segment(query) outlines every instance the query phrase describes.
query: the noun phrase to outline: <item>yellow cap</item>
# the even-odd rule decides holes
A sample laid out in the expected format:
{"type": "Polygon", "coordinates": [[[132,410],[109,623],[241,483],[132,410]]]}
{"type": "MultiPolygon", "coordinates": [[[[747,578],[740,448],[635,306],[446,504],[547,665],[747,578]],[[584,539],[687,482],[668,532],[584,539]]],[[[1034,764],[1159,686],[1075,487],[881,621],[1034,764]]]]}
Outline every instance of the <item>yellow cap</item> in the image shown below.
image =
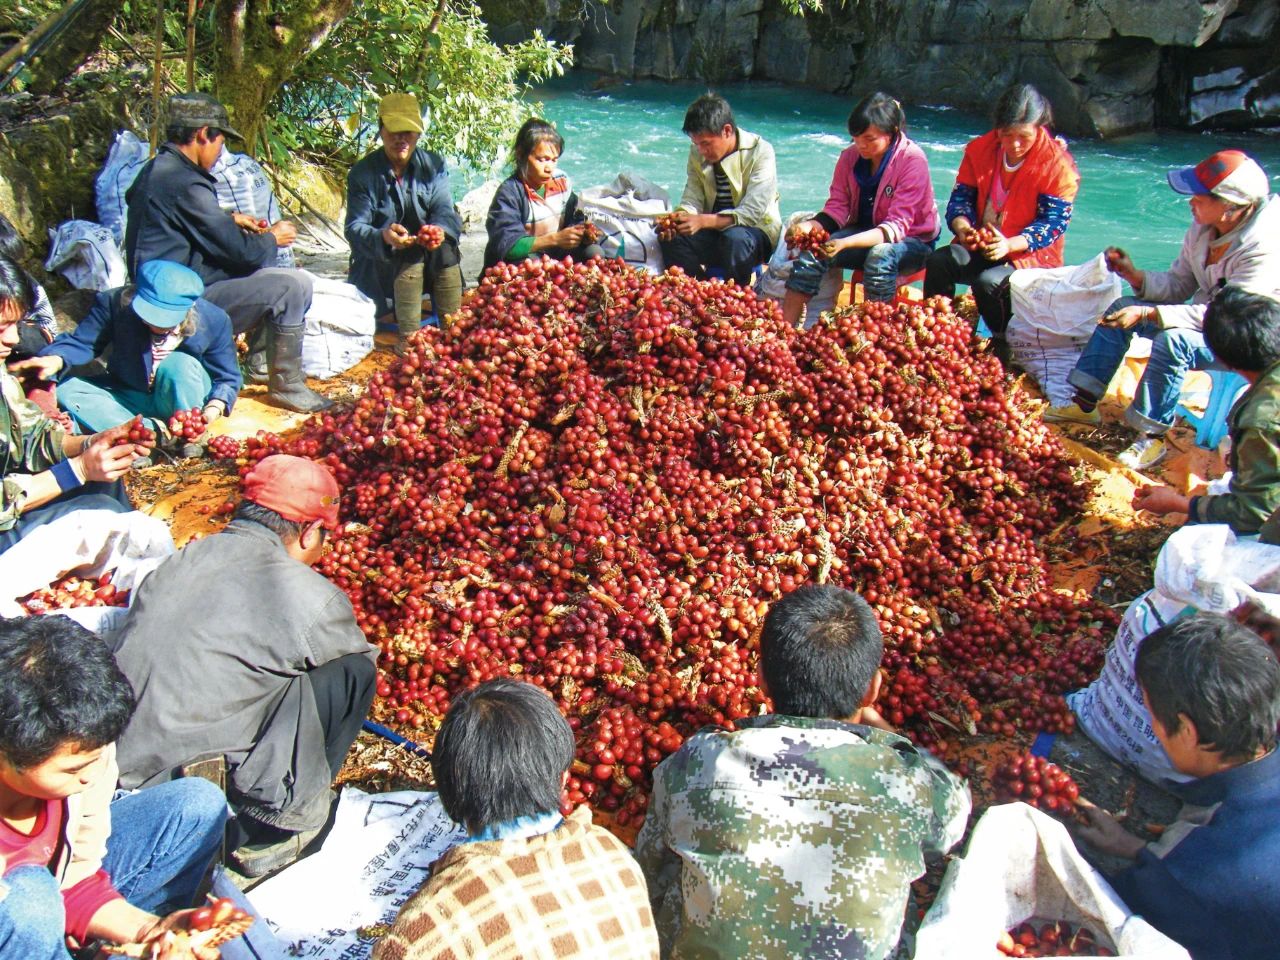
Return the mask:
{"type": "Polygon", "coordinates": [[[379,116],[382,124],[388,132],[397,133],[411,131],[421,133],[424,129],[421,110],[415,95],[407,93],[391,93],[382,98],[379,107],[379,116]]]}

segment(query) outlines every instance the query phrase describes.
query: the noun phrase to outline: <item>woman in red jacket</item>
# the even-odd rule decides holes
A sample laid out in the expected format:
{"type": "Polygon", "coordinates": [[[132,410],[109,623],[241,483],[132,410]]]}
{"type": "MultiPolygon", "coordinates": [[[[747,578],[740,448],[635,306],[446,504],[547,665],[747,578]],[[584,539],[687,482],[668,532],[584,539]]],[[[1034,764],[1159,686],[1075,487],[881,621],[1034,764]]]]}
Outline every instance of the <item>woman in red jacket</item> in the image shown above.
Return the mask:
{"type": "Polygon", "coordinates": [[[1017,84],[1004,91],[994,109],[994,129],[968,143],[946,211],[946,220],[956,239],[931,255],[926,265],[925,296],[954,296],[957,283],[970,284],[980,313],[997,339],[1002,339],[1010,317],[1009,276],[1018,267],[1054,267],[1063,265],[1063,243],[1079,184],[1079,173],[1065,143],[1051,134],[1052,109],[1047,99],[1029,84],[1017,84]]]}

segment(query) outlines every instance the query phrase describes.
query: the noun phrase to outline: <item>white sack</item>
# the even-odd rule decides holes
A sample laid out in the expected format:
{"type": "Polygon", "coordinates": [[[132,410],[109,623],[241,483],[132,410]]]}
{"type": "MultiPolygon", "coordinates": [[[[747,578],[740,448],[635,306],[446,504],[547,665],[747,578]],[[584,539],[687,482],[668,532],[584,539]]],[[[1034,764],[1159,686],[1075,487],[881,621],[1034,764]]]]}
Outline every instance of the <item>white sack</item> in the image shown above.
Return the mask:
{"type": "Polygon", "coordinates": [[[661,273],[665,268],[654,220],[659,216],[670,211],[670,199],[666,190],[641,177],[621,172],[611,184],[586,189],[579,194],[579,208],[603,233],[600,244],[607,256],[621,256],[628,265],[646,270],[651,273],[661,273]]]}
{"type": "Polygon", "coordinates": [[[353,285],[337,280],[309,274],[313,282],[313,297],[311,306],[306,314],[302,358],[303,371],[309,376],[324,380],[348,370],[372,351],[376,324],[375,304],[353,285]]]}
{"type": "MultiPolygon", "coordinates": [[[[176,550],[167,523],[136,511],[124,513],[88,509],[68,514],[33,530],[0,556],[0,617],[25,616],[18,600],[72,572],[87,579],[111,571],[113,584],[119,590],[134,591],[142,579],[176,550]]],[[[84,607],[60,612],[101,634],[114,628],[126,608],[112,607],[84,607]]]]}
{"type": "Polygon", "coordinates": [[[124,285],[127,281],[126,267],[115,237],[109,229],[99,224],[80,220],[63,222],[56,230],[50,230],[50,251],[44,265],[46,270],[60,272],[76,289],[106,290],[124,285]]]}
{"type": "Polygon", "coordinates": [[[1088,336],[1105,309],[1122,294],[1121,279],[1107,268],[1104,253],[1083,264],[1044,269],[1030,268],[1015,270],[1010,278],[1010,285],[1013,316],[1022,320],[1027,326],[1064,337],[1088,336]]]}
{"type": "MultiPolygon", "coordinates": [[[[785,295],[785,284],[790,274],[795,254],[786,244],[786,234],[796,224],[813,218],[817,213],[806,211],[791,215],[785,224],[769,260],[755,282],[755,290],[758,296],[781,302],[785,295]]],[[[821,313],[833,310],[844,282],[844,270],[839,268],[831,268],[824,276],[817,293],[811,298],[802,314],[805,328],[813,326],[817,321],[821,313]]]]}
{"type": "Polygon", "coordinates": [[[149,158],[149,146],[128,129],[118,132],[104,164],[94,183],[95,202],[99,222],[110,230],[117,244],[123,245],[128,213],[125,195],[138,173],[149,158]]]}
{"type": "Polygon", "coordinates": [[[1132,960],[1191,960],[1187,951],[1128,910],[1104,878],[1080,856],[1063,824],[1021,802],[989,808],[974,827],[965,856],[950,863],[939,891],[916,936],[915,960],[979,960],[1004,958],[995,945],[1001,934],[1027,919],[1060,920],[1088,927],[1099,939],[1099,946],[1114,945],[1116,957],[1132,960]]]}
{"type": "Polygon", "coordinates": [[[436,793],[403,791],[370,795],[348,786],[342,792],[334,825],[319,851],[253,888],[249,899],[295,955],[328,960],[361,960],[370,954],[375,939],[359,935],[360,928],[393,922],[403,904],[427,881],[430,864],[466,835],[448,819],[436,793]]]}
{"type": "Polygon", "coordinates": [[[1156,629],[1186,613],[1201,611],[1227,614],[1248,601],[1280,618],[1280,546],[1239,539],[1227,524],[1187,525],[1170,535],[1157,557],[1153,590],[1134,600],[1126,611],[1097,681],[1066,697],[1084,733],[1111,757],[1136,769],[1142,777],[1158,784],[1164,779],[1182,782],[1191,779],[1175,770],[1151,728],[1150,717],[1144,705],[1135,672],[1136,653],[1143,639],[1156,629]]]}
{"type": "MultiPolygon", "coordinates": [[[[209,172],[215,179],[215,190],[220,207],[230,213],[241,213],[274,224],[284,218],[266,172],[256,160],[245,154],[232,153],[225,146],[209,172]]],[[[278,247],[275,267],[290,268],[295,266],[292,247],[278,247]]]]}

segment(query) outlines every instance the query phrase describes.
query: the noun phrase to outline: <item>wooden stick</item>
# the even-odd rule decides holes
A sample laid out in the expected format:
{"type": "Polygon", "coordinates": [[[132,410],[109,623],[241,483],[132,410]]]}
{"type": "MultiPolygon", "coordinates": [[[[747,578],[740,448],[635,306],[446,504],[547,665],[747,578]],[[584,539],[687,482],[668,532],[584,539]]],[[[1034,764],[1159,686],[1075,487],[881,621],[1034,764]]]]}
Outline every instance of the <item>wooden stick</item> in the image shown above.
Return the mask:
{"type": "Polygon", "coordinates": [[[186,74],[187,92],[195,92],[195,44],[196,31],[195,27],[196,15],[196,0],[188,0],[187,9],[186,34],[186,74]]]}
{"type": "Polygon", "coordinates": [[[150,155],[154,156],[158,150],[162,115],[161,103],[164,85],[163,45],[164,39],[164,0],[156,0],[155,39],[155,54],[153,64],[153,109],[154,113],[150,144],[150,155]]]}

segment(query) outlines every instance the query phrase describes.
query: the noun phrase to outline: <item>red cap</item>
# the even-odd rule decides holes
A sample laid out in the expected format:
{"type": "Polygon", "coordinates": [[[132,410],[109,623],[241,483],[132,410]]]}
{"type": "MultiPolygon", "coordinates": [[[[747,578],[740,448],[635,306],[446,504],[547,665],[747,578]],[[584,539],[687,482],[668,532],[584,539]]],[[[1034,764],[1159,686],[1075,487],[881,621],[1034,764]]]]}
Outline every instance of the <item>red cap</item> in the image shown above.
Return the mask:
{"type": "Polygon", "coordinates": [[[278,454],[266,457],[253,467],[243,479],[243,490],[245,498],[278,513],[288,520],[303,523],[320,520],[331,529],[338,525],[339,486],[327,467],[313,460],[289,455],[278,454]]]}
{"type": "Polygon", "coordinates": [[[1201,195],[1212,194],[1231,203],[1245,205],[1265,199],[1269,193],[1269,180],[1260,166],[1243,152],[1236,150],[1223,150],[1215,153],[1195,166],[1175,169],[1168,172],[1168,181],[1175,191],[1188,195],[1201,195]]]}

